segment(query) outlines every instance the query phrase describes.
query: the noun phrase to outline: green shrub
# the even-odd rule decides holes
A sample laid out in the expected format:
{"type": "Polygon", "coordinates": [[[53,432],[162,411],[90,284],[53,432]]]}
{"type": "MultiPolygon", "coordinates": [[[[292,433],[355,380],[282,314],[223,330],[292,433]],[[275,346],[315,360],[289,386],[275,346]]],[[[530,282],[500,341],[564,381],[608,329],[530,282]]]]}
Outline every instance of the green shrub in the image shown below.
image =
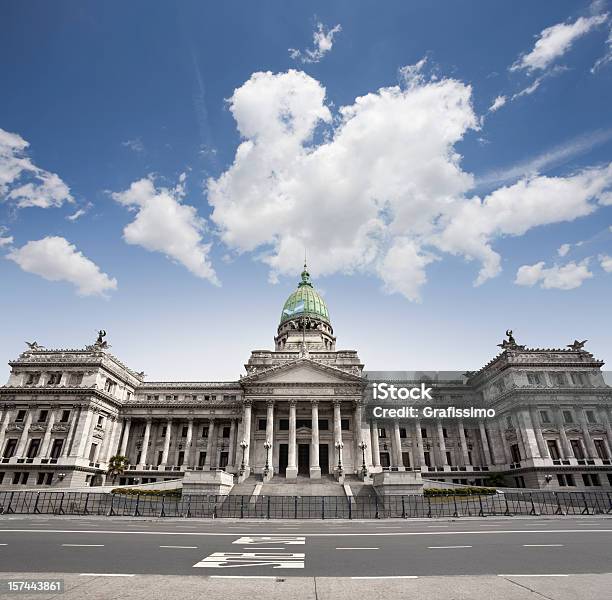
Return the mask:
{"type": "Polygon", "coordinates": [[[453,496],[488,495],[496,494],[496,489],[488,487],[461,487],[459,488],[428,488],[424,489],[424,495],[433,497],[446,496],[453,496]]]}
{"type": "Polygon", "coordinates": [[[120,488],[115,488],[110,492],[113,494],[135,495],[148,496],[160,496],[177,497],[181,497],[182,493],[181,489],[158,490],[148,489],[126,488],[120,488]]]}

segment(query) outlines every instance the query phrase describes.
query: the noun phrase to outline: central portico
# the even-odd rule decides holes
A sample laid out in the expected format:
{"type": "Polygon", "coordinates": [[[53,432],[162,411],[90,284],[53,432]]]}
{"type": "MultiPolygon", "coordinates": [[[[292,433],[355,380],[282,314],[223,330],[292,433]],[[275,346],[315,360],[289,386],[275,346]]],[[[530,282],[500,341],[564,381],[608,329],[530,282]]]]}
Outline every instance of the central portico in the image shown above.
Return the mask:
{"type": "Polygon", "coordinates": [[[362,375],[363,367],[355,351],[337,351],[326,304],[314,288],[305,265],[297,290],[290,295],[283,308],[275,342],[275,351],[254,351],[246,365],[247,375],[240,380],[243,391],[243,410],[242,429],[239,433],[244,453],[244,477],[253,472],[295,480],[299,475],[316,479],[343,470],[352,471],[359,463],[358,445],[364,439],[369,441],[369,428],[363,429],[361,416],[363,391],[366,382],[362,375]]]}

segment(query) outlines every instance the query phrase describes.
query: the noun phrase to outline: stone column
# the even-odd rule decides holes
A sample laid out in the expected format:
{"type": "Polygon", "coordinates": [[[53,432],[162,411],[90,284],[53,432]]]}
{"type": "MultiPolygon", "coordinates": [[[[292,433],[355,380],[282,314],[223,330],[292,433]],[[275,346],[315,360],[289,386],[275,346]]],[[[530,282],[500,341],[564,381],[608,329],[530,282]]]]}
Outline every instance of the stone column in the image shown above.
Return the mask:
{"type": "Polygon", "coordinates": [[[479,424],[479,429],[483,451],[485,464],[487,467],[493,464],[491,453],[485,428],[484,422],[480,421],[479,424]]]}
{"type": "Polygon", "coordinates": [[[401,441],[400,430],[398,421],[393,422],[392,446],[394,457],[394,466],[400,471],[404,470],[403,466],[401,441]]]}
{"type": "Polygon", "coordinates": [[[465,435],[464,423],[463,420],[459,420],[458,424],[458,428],[460,443],[461,454],[462,462],[462,466],[469,466],[470,464],[468,450],[465,435]]]}
{"type": "MultiPolygon", "coordinates": [[[[216,423],[214,417],[210,417],[209,420],[208,433],[207,444],[206,457],[204,466],[204,470],[211,471],[213,463],[212,459],[214,438],[216,431],[216,423]]],[[[249,441],[247,438],[247,442],[249,441]]],[[[247,450],[248,453],[248,447],[247,450]]],[[[246,458],[246,452],[245,455],[246,458]]]]}
{"type": "Polygon", "coordinates": [[[23,429],[16,449],[15,456],[19,458],[25,456],[26,448],[28,440],[29,434],[29,430],[31,423],[33,414],[33,410],[29,407],[28,408],[26,416],[23,426],[23,429]]]}
{"type": "Polygon", "coordinates": [[[380,459],[380,454],[379,439],[377,421],[373,420],[370,424],[370,433],[372,453],[372,463],[374,468],[378,468],[381,464],[380,459]]]}
{"type": "Polygon", "coordinates": [[[537,442],[533,424],[528,410],[522,410],[518,412],[519,424],[519,428],[521,431],[525,444],[526,458],[540,458],[539,448],[537,442]]]}
{"type": "Polygon", "coordinates": [[[598,458],[597,451],[588,427],[588,422],[584,410],[579,407],[575,407],[575,411],[578,415],[582,431],[584,443],[586,450],[586,454],[588,459],[598,458]]]}
{"type": "Polygon", "coordinates": [[[106,456],[102,459],[106,462],[109,462],[110,458],[118,454],[118,441],[121,429],[121,421],[118,416],[113,422],[113,424],[110,435],[109,443],[107,449],[106,456]]]}
{"type": "Polygon", "coordinates": [[[610,449],[612,445],[612,425],[609,414],[606,409],[602,407],[600,410],[600,417],[606,429],[606,445],[608,452],[608,458],[612,458],[612,453],[611,455],[610,449]]]}
{"type": "Polygon", "coordinates": [[[297,467],[297,455],[296,426],[296,408],[297,400],[289,400],[289,423],[288,458],[288,463],[286,471],[286,479],[296,479],[298,470],[297,467]]]}
{"type": "Polygon", "coordinates": [[[147,464],[148,447],[150,438],[152,419],[148,417],[146,420],[144,433],[141,450],[140,460],[137,466],[139,469],[143,469],[147,464]]]}
{"type": "Polygon", "coordinates": [[[425,467],[425,459],[423,441],[420,420],[415,419],[415,437],[417,445],[417,451],[415,454],[415,466],[418,466],[422,468],[425,467]],[[417,457],[418,459],[418,465],[417,462],[417,457]]]}
{"type": "Polygon", "coordinates": [[[56,411],[52,408],[50,412],[49,418],[43,439],[39,456],[42,458],[48,458],[48,454],[50,447],[51,437],[52,431],[55,421],[56,415],[56,411]]]}
{"type": "Polygon", "coordinates": [[[312,423],[311,452],[310,477],[314,479],[320,479],[321,475],[319,451],[319,431],[318,400],[314,398],[311,402],[311,419],[312,423]]]}
{"type": "Polygon", "coordinates": [[[513,462],[512,455],[505,436],[505,427],[501,419],[498,424],[499,435],[504,453],[506,464],[510,464],[513,462]]]}
{"type": "MultiPolygon", "coordinates": [[[[340,400],[333,400],[333,413],[334,435],[334,456],[335,460],[341,463],[344,471],[344,466],[342,458],[342,449],[336,449],[336,442],[342,442],[341,417],[341,410],[340,406],[341,402],[340,400]]],[[[338,463],[336,461],[336,469],[338,463]]]]}
{"type": "Polygon", "coordinates": [[[131,422],[131,418],[127,417],[124,420],[123,438],[122,436],[120,451],[119,451],[121,456],[126,456],[128,442],[130,430],[131,422]]]}
{"type": "Polygon", "coordinates": [[[566,434],[564,425],[562,412],[558,408],[554,411],[555,413],[555,419],[557,423],[559,430],[561,445],[561,451],[564,459],[571,459],[575,458],[574,455],[573,450],[569,441],[566,434]]]}
{"type": "Polygon", "coordinates": [[[192,443],[194,423],[194,420],[191,416],[187,421],[188,425],[187,434],[185,441],[185,447],[183,467],[186,468],[192,468],[193,464],[192,457],[192,443]]]}
{"type": "Polygon", "coordinates": [[[239,444],[245,441],[248,445],[240,457],[241,465],[244,459],[245,470],[244,472],[247,477],[250,473],[250,450],[251,428],[251,422],[252,404],[250,400],[244,400],[244,407],[242,425],[242,434],[243,438],[239,443],[239,444]]]}
{"type": "Polygon", "coordinates": [[[62,448],[61,458],[65,458],[71,455],[72,447],[74,443],[74,438],[77,426],[78,420],[80,416],[82,410],[80,406],[73,406],[72,416],[68,432],[65,439],[65,442],[62,448]]]}
{"type": "Polygon", "coordinates": [[[86,412],[84,421],[81,414],[79,418],[79,422],[74,433],[74,441],[72,445],[71,455],[80,458],[85,458],[89,445],[92,426],[94,425],[95,410],[90,407],[85,409],[86,412]],[[82,428],[80,427],[82,421],[83,423],[82,428]]]}
{"type": "MultiPolygon", "coordinates": [[[[274,441],[274,399],[268,399],[266,403],[267,410],[266,417],[266,441],[272,445],[269,451],[264,448],[265,453],[269,455],[269,461],[270,475],[273,475],[274,471],[273,457],[274,441]]],[[[268,456],[264,456],[264,464],[268,457],[268,456]]]]}
{"type": "Polygon", "coordinates": [[[539,418],[535,408],[531,407],[530,411],[530,415],[533,426],[537,444],[539,449],[539,453],[542,458],[546,459],[550,459],[550,454],[545,440],[543,436],[542,429],[540,425],[539,418]]]}
{"type": "Polygon", "coordinates": [[[437,429],[438,441],[439,445],[439,449],[441,461],[441,465],[445,467],[448,466],[448,463],[446,455],[446,446],[444,438],[443,431],[442,422],[438,419],[436,423],[437,429]]]}
{"type": "Polygon", "coordinates": [[[6,430],[10,421],[12,417],[13,409],[7,405],[0,427],[0,453],[4,452],[4,448],[6,436],[6,430]]]}
{"type": "Polygon", "coordinates": [[[237,428],[236,419],[232,418],[230,426],[229,450],[228,465],[235,467],[236,465],[236,442],[237,428]]]}

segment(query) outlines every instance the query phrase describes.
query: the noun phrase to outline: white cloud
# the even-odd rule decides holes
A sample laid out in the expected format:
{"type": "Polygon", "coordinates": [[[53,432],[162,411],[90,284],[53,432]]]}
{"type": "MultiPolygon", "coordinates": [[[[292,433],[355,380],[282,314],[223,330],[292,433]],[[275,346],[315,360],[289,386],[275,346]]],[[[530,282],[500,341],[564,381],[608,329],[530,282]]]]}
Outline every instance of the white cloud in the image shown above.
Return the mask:
{"type": "Polygon", "coordinates": [[[599,258],[601,268],[607,272],[612,272],[612,256],[606,255],[601,255],[597,258],[599,258]]]}
{"type": "Polygon", "coordinates": [[[596,61],[591,69],[591,73],[595,73],[602,68],[603,68],[612,62],[612,29],[610,29],[606,42],[606,52],[596,61]]]}
{"type": "Polygon", "coordinates": [[[101,271],[97,265],[87,258],[63,237],[50,236],[36,241],[30,241],[20,248],[12,250],[6,257],[20,266],[22,270],[38,275],[49,281],[66,281],[74,285],[77,289],[77,293],[82,296],[99,295],[105,296],[105,292],[117,289],[117,281],[101,271]]]}
{"type": "Polygon", "coordinates": [[[580,287],[585,280],[593,277],[593,275],[588,269],[588,264],[589,258],[577,263],[573,261],[562,266],[555,265],[546,269],[544,260],[533,265],[524,265],[519,268],[516,275],[515,284],[523,286],[527,286],[531,287],[538,283],[542,289],[553,289],[568,290],[580,287]]]}
{"type": "Polygon", "coordinates": [[[488,110],[490,112],[495,112],[505,105],[507,101],[507,100],[506,96],[500,95],[495,98],[495,99],[491,105],[488,110]]]}
{"type": "Polygon", "coordinates": [[[122,142],[122,146],[126,147],[136,153],[141,153],[145,150],[143,142],[140,138],[130,139],[122,142]]]}
{"type": "Polygon", "coordinates": [[[331,29],[326,30],[322,23],[318,22],[315,30],[313,34],[313,49],[307,49],[303,51],[291,48],[289,50],[290,57],[294,60],[298,60],[304,63],[318,63],[326,54],[332,50],[334,35],[343,30],[339,24],[331,29]]]}
{"type": "Polygon", "coordinates": [[[483,198],[467,196],[474,185],[474,176],[462,170],[455,146],[470,130],[477,130],[479,121],[471,105],[471,87],[453,79],[427,79],[423,73],[424,60],[413,68],[402,70],[402,85],[383,88],[356,99],[332,117],[322,84],[304,73],[291,70],[285,73],[254,73],[228,100],[242,138],[232,165],[220,176],[207,181],[208,200],[213,209],[211,218],[228,248],[239,253],[251,252],[271,267],[270,279],[297,272],[307,249],[312,271],[318,275],[359,272],[378,275],[386,289],[416,301],[426,278],[426,267],[444,251],[482,262],[478,284],[500,272],[501,259],[492,247],[499,237],[521,235],[533,227],[570,220],[592,213],[605,199],[612,180],[612,166],[587,169],[566,177],[531,176],[508,187],[501,187],[483,198]]]}
{"type": "Polygon", "coordinates": [[[596,27],[606,22],[608,14],[601,14],[588,17],[579,17],[574,23],[560,23],[542,30],[532,50],[528,53],[524,54],[510,67],[511,71],[525,70],[532,72],[545,69],[569,50],[576,39],[588,33],[596,27]]]}
{"type": "Polygon", "coordinates": [[[557,250],[557,252],[558,256],[563,257],[567,255],[571,248],[571,244],[565,243],[564,242],[557,250]]]}
{"type": "Polygon", "coordinates": [[[6,246],[12,244],[13,242],[13,237],[11,236],[7,236],[8,230],[5,226],[0,226],[0,247],[6,246]]]}
{"type": "Polygon", "coordinates": [[[69,188],[57,174],[47,171],[36,166],[27,155],[28,142],[17,134],[0,129],[0,195],[6,200],[13,202],[17,208],[36,207],[45,208],[62,206],[66,202],[70,203],[74,202],[69,188]]]}
{"type": "Polygon", "coordinates": [[[180,177],[178,185],[172,189],[161,187],[157,188],[152,178],[146,178],[133,182],[128,190],[111,194],[113,199],[136,212],[135,220],[124,228],[124,239],[127,243],[141,246],[149,251],[160,252],[184,266],[195,275],[218,285],[218,280],[209,258],[210,244],[204,243],[202,235],[205,229],[205,220],[199,217],[195,208],[182,203],[186,176],[184,172],[180,177]]]}

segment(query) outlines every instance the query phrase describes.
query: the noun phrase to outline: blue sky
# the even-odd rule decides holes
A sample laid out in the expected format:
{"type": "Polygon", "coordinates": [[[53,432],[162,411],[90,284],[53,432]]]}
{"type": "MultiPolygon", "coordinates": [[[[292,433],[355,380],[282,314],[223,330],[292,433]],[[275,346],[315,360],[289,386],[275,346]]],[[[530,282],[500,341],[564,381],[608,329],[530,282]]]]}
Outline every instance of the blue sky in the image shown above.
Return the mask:
{"type": "Polygon", "coordinates": [[[180,2],[4,2],[0,8],[0,55],[3,92],[0,97],[0,365],[17,356],[29,339],[51,347],[84,347],[104,327],[114,354],[152,379],[209,380],[237,378],[252,348],[271,348],[283,301],[296,285],[305,247],[316,285],[326,297],[340,348],[356,348],[369,369],[477,369],[495,355],[505,329],[512,328],[518,341],[534,347],[563,347],[578,337],[600,359],[611,361],[612,231],[612,85],[611,5],[601,2],[335,2],[180,2]]]}

